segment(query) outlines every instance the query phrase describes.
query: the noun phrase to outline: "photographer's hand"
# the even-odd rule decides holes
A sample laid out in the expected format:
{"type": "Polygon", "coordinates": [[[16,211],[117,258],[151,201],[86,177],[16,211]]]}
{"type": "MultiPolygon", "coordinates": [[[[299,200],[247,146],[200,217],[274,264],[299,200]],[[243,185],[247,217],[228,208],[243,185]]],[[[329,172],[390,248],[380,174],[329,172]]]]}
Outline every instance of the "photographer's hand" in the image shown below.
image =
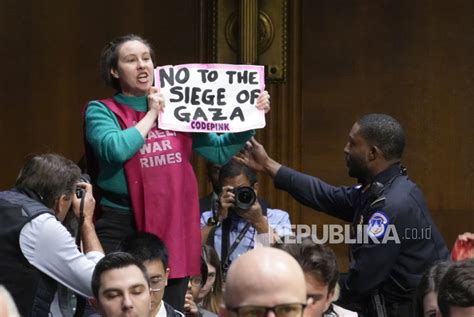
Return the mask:
{"type": "Polygon", "coordinates": [[[261,206],[257,199],[250,209],[246,210],[240,210],[239,213],[240,216],[248,221],[256,230],[258,235],[257,240],[258,242],[260,236],[260,243],[265,246],[268,246],[278,241],[278,236],[268,222],[267,218],[263,214],[261,206]],[[261,234],[263,237],[262,239],[261,234]]]}
{"type": "MultiPolygon", "coordinates": [[[[80,227],[82,240],[82,247],[84,254],[92,251],[96,251],[104,253],[103,249],[100,243],[96,234],[95,229],[93,222],[93,217],[95,206],[95,200],[92,193],[92,185],[85,182],[81,182],[76,185],[86,190],[83,194],[84,203],[83,210],[84,221],[80,227]]],[[[73,204],[73,211],[76,217],[80,218],[80,211],[81,199],[77,198],[74,193],[73,204]]]]}
{"type": "Polygon", "coordinates": [[[223,220],[227,218],[229,212],[229,208],[234,207],[234,195],[232,192],[233,186],[224,186],[219,196],[219,200],[217,212],[216,217],[217,215],[217,221],[211,222],[211,224],[208,220],[208,224],[201,229],[201,240],[203,244],[206,243],[207,240],[212,228],[218,223],[222,222],[223,220]]]}
{"type": "MultiPolygon", "coordinates": [[[[84,222],[88,221],[92,222],[93,215],[95,206],[95,200],[92,194],[92,185],[88,183],[84,182],[80,182],[76,185],[83,189],[84,204],[83,208],[84,222]]],[[[72,206],[75,217],[79,219],[80,217],[80,212],[81,198],[78,198],[74,193],[73,200],[73,206],[72,206]]]]}
{"type": "Polygon", "coordinates": [[[234,187],[230,186],[224,186],[219,197],[219,206],[217,215],[218,217],[219,222],[227,218],[229,211],[230,208],[234,207],[235,200],[235,196],[232,191],[234,187]]]}
{"type": "Polygon", "coordinates": [[[258,201],[257,199],[256,202],[247,210],[239,210],[239,214],[242,218],[246,220],[256,229],[259,234],[262,233],[266,233],[269,231],[269,227],[267,219],[263,214],[261,206],[258,201]]]}

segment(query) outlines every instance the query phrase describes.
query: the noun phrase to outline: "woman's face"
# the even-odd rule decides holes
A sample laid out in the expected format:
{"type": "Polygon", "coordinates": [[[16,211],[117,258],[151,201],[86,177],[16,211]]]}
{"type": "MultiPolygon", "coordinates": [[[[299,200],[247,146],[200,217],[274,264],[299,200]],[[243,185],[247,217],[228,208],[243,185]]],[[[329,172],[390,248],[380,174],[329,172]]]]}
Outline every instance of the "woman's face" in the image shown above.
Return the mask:
{"type": "Polygon", "coordinates": [[[117,69],[111,69],[111,75],[119,80],[123,95],[124,94],[130,96],[142,96],[147,94],[153,83],[154,69],[152,60],[148,46],[141,42],[136,40],[132,40],[124,43],[119,47],[117,69]]]}
{"type": "Polygon", "coordinates": [[[423,300],[423,312],[424,317],[435,317],[438,311],[437,297],[437,293],[432,291],[425,295],[425,296],[423,300]]]}
{"type": "Polygon", "coordinates": [[[201,289],[199,292],[198,297],[198,302],[202,301],[202,300],[211,290],[215,282],[216,274],[216,268],[212,265],[211,264],[207,264],[208,268],[208,276],[206,282],[206,283],[201,289]]]}

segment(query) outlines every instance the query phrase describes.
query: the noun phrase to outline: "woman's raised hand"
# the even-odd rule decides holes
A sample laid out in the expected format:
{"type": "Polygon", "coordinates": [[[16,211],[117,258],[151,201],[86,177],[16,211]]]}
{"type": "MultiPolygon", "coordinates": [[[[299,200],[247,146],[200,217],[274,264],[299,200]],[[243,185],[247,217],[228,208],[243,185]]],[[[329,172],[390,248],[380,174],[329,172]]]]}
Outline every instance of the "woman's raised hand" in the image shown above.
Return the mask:
{"type": "Polygon", "coordinates": [[[262,92],[257,99],[256,107],[260,110],[264,110],[266,114],[267,113],[270,111],[270,96],[268,92],[266,90],[262,92]]]}
{"type": "Polygon", "coordinates": [[[162,94],[158,92],[158,88],[153,87],[151,88],[150,88],[148,96],[147,95],[148,101],[148,110],[150,111],[154,111],[158,117],[158,114],[164,110],[165,106],[164,98],[162,94]]]}

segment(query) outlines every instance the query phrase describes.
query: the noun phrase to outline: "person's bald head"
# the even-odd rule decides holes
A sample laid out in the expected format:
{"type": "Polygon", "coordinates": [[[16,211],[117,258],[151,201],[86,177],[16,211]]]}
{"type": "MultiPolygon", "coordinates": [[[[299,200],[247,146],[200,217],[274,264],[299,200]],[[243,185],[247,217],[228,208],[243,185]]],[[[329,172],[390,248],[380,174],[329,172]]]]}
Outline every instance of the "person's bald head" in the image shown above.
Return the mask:
{"type": "Polygon", "coordinates": [[[274,248],[261,247],[252,250],[240,256],[237,260],[232,263],[227,275],[224,297],[224,301],[227,308],[232,308],[251,305],[260,306],[272,306],[290,303],[306,304],[306,292],[304,275],[300,266],[295,259],[285,252],[274,248]]]}

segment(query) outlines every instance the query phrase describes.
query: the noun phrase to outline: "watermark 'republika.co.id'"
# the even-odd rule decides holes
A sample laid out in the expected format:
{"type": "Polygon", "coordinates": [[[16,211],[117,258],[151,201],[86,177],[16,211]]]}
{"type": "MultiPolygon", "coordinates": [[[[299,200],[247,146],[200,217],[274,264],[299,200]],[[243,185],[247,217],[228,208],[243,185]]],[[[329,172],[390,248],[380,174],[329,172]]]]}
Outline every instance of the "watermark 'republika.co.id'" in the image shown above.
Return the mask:
{"type": "Polygon", "coordinates": [[[403,228],[403,232],[399,232],[394,224],[387,224],[383,226],[375,226],[371,224],[352,225],[348,224],[326,224],[322,225],[292,224],[291,227],[292,235],[287,235],[280,237],[278,243],[284,243],[291,244],[300,243],[304,239],[310,237],[314,243],[321,244],[380,244],[393,243],[400,244],[402,240],[408,240],[431,239],[431,227],[421,228],[403,228]]]}

